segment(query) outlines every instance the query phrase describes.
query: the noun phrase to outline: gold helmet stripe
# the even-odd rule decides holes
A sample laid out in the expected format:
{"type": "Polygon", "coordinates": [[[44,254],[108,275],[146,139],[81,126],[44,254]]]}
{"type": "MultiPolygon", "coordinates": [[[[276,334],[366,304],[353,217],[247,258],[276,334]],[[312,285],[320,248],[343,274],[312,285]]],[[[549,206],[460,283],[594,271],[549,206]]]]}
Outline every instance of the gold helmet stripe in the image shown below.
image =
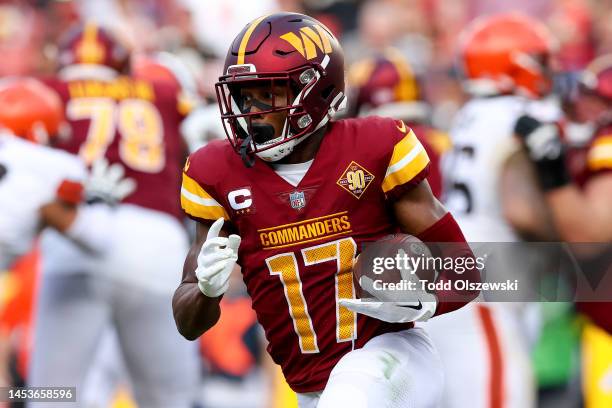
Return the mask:
{"type": "Polygon", "coordinates": [[[81,40],[76,45],[76,50],[75,50],[79,63],[90,64],[99,64],[103,62],[105,57],[105,50],[103,45],[99,41],[98,35],[99,30],[97,24],[91,21],[86,23],[83,29],[81,40]]]}
{"type": "Polygon", "coordinates": [[[418,93],[415,76],[409,63],[401,54],[397,49],[390,48],[385,50],[385,54],[390,62],[394,65],[398,73],[400,81],[395,90],[396,96],[399,101],[413,101],[417,99],[418,93]]]}
{"type": "Polygon", "coordinates": [[[247,45],[250,38],[253,32],[262,20],[269,16],[269,14],[260,17],[252,22],[245,33],[241,41],[239,48],[237,60],[237,65],[244,64],[244,59],[247,45]]]}

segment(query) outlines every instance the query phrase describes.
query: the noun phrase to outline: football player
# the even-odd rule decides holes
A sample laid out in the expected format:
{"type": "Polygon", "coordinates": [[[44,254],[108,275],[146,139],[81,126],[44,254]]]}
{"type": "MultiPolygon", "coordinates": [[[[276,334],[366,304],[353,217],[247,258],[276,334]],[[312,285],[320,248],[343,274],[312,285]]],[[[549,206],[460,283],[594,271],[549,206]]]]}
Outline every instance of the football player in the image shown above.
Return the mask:
{"type": "MultiPolygon", "coordinates": [[[[517,231],[525,235],[546,234],[546,211],[534,176],[529,172],[528,159],[521,154],[513,135],[514,123],[525,111],[553,121],[561,112],[556,102],[545,99],[552,89],[548,63],[554,51],[554,42],[547,30],[540,22],[522,14],[513,13],[488,16],[477,19],[466,28],[461,37],[460,59],[465,77],[465,87],[471,97],[458,113],[450,130],[453,148],[443,159],[443,174],[445,185],[445,202],[456,217],[469,242],[516,242],[519,238],[517,231]]],[[[478,302],[464,308],[450,318],[444,317],[427,322],[426,326],[440,352],[448,379],[464,378],[460,381],[446,381],[442,407],[529,407],[535,405],[535,389],[528,350],[536,329],[528,324],[537,312],[536,306],[516,303],[490,303],[478,302]],[[465,377],[465,368],[469,365],[471,374],[465,377]]],[[[497,273],[524,273],[511,258],[502,264],[515,266],[511,272],[496,268],[497,273]]],[[[510,256],[510,245],[500,246],[492,248],[500,251],[497,260],[510,256]]]]}
{"type": "MultiPolygon", "coordinates": [[[[42,83],[33,79],[5,79],[0,86],[0,271],[9,268],[16,258],[26,254],[31,248],[41,229],[47,226],[52,227],[76,243],[97,254],[103,253],[109,247],[109,235],[106,226],[109,214],[107,206],[96,206],[96,212],[88,206],[81,206],[85,198],[91,199],[105,195],[109,201],[119,200],[131,192],[134,183],[130,180],[121,180],[122,170],[119,166],[112,169],[115,174],[112,178],[105,177],[106,171],[89,176],[84,163],[75,156],[44,146],[57,137],[64,122],[63,106],[58,95],[42,83]]],[[[106,170],[98,164],[97,170],[106,170]]]]}
{"type": "Polygon", "coordinates": [[[420,86],[409,63],[403,55],[397,50],[389,48],[375,57],[359,61],[352,65],[348,73],[349,99],[349,110],[351,116],[365,116],[374,115],[399,119],[405,122],[415,133],[424,147],[430,159],[431,167],[427,180],[435,196],[439,199],[442,191],[442,182],[439,163],[440,156],[449,146],[448,136],[428,125],[430,114],[430,106],[424,101],[420,86]]]}
{"type": "Polygon", "coordinates": [[[176,87],[152,83],[128,77],[129,52],[110,32],[92,22],[70,30],[60,42],[59,59],[60,69],[57,77],[46,80],[61,96],[73,137],[57,142],[56,147],[78,155],[88,164],[103,156],[111,163],[121,163],[129,177],[136,181],[136,189],[115,208],[110,228],[112,236],[108,255],[94,260],[57,234],[45,233],[41,243],[43,254],[43,278],[38,301],[34,345],[29,383],[34,386],[82,386],[103,332],[112,326],[116,329],[136,401],[146,407],[187,407],[193,403],[198,379],[197,349],[177,334],[169,305],[179,267],[188,248],[187,234],[183,227],[180,207],[172,197],[180,188],[180,174],[186,150],[177,130],[185,114],[179,108],[180,103],[176,87]]]}
{"type": "Polygon", "coordinates": [[[96,162],[95,171],[89,175],[83,162],[74,156],[46,146],[58,137],[64,124],[63,106],[59,97],[53,90],[35,79],[9,78],[0,82],[0,281],[13,283],[12,290],[1,286],[6,292],[0,320],[0,373],[4,374],[8,368],[8,359],[12,352],[18,357],[17,378],[10,379],[5,375],[0,375],[2,381],[19,381],[23,378],[29,347],[33,293],[38,274],[38,252],[33,249],[37,237],[43,228],[52,227],[93,256],[102,256],[109,247],[111,235],[107,226],[111,217],[111,210],[106,204],[86,205],[86,201],[101,200],[111,205],[133,190],[133,181],[121,178],[123,171],[118,163],[109,167],[104,163],[96,162]]]}
{"type": "MultiPolygon", "coordinates": [[[[227,53],[223,75],[216,85],[222,120],[230,141],[213,141],[190,156],[184,168],[181,202],[186,214],[198,221],[197,235],[185,262],[182,282],[174,294],[173,305],[178,330],[188,339],[196,339],[219,320],[219,303],[227,288],[230,271],[238,261],[257,316],[264,329],[273,361],[280,365],[302,408],[349,406],[427,407],[436,406],[442,384],[441,365],[428,337],[422,329],[414,328],[414,322],[451,312],[478,295],[473,292],[437,291],[435,295],[421,290],[413,307],[403,307],[391,302],[363,302],[355,298],[351,265],[364,242],[374,241],[397,230],[418,236],[423,242],[458,242],[445,256],[453,257],[473,256],[451,214],[435,199],[425,178],[430,164],[426,153],[411,129],[400,121],[378,117],[330,121],[344,100],[344,60],[341,46],[329,30],[314,18],[294,13],[278,13],[261,17],[248,24],[236,37],[227,53]]],[[[475,267],[461,277],[472,282],[480,279],[475,267]]],[[[441,271],[441,283],[456,279],[454,271],[441,271]]]]}
{"type": "MultiPolygon", "coordinates": [[[[604,55],[591,62],[581,75],[578,88],[578,95],[571,105],[574,120],[592,130],[583,167],[578,171],[570,171],[560,132],[561,126],[557,123],[546,123],[530,116],[522,116],[516,124],[516,132],[522,139],[536,170],[540,184],[545,193],[546,202],[551,210],[553,222],[562,240],[572,242],[600,242],[610,243],[612,239],[612,55],[604,55]]],[[[588,316],[590,320],[585,326],[583,333],[583,392],[586,407],[606,407],[612,405],[612,392],[607,384],[612,372],[612,321],[611,317],[612,303],[607,302],[577,303],[578,310],[588,316]]]]}

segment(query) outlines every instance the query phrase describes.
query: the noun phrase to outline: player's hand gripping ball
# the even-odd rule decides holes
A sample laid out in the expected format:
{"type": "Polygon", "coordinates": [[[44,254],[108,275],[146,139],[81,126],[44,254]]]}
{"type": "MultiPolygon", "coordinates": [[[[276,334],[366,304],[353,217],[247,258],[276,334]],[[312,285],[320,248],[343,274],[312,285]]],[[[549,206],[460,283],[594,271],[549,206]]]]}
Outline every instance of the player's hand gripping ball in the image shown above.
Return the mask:
{"type": "Polygon", "coordinates": [[[432,259],[431,252],[425,244],[413,236],[404,234],[394,234],[385,237],[373,243],[368,244],[358,258],[353,269],[353,276],[358,299],[341,299],[339,304],[359,313],[368,315],[387,322],[402,322],[423,321],[429,319],[435,312],[437,301],[435,295],[426,290],[427,284],[435,282],[436,276],[435,264],[432,259]]]}

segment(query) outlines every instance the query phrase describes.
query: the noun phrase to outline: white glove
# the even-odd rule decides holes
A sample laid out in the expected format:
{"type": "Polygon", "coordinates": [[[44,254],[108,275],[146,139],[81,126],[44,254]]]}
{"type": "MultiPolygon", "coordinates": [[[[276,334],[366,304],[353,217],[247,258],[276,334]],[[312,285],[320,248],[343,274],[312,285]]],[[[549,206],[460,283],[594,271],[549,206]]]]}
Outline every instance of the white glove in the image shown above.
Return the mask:
{"type": "Polygon", "coordinates": [[[203,244],[197,259],[197,267],[195,272],[198,279],[198,286],[202,293],[209,297],[217,297],[226,292],[229,286],[229,279],[238,257],[238,250],[241,240],[240,236],[233,234],[228,237],[219,237],[219,233],[224,223],[224,218],[218,218],[211,226],[208,232],[206,240],[203,244]]]}
{"type": "MultiPolygon", "coordinates": [[[[410,268],[405,269],[401,268],[400,273],[402,280],[407,282],[407,286],[412,281],[413,290],[396,291],[387,289],[383,290],[374,289],[374,282],[369,276],[364,276],[360,277],[360,286],[369,293],[376,297],[380,301],[373,301],[357,299],[340,298],[338,304],[357,313],[363,314],[386,322],[395,323],[402,323],[420,321],[426,321],[434,315],[437,305],[437,300],[436,296],[426,291],[421,289],[421,283],[417,274],[412,272],[410,268]]],[[[406,253],[401,249],[397,252],[403,257],[406,253]]]]}
{"type": "Polygon", "coordinates": [[[85,196],[88,202],[99,200],[111,205],[118,203],[130,194],[136,189],[136,182],[132,179],[124,176],[125,171],[121,164],[117,163],[110,165],[104,157],[93,162],[89,176],[84,182],[85,196]]]}
{"type": "Polygon", "coordinates": [[[557,159],[563,152],[562,143],[559,134],[559,129],[554,124],[543,124],[525,137],[525,143],[527,146],[530,157],[535,161],[548,160],[557,159]]]}

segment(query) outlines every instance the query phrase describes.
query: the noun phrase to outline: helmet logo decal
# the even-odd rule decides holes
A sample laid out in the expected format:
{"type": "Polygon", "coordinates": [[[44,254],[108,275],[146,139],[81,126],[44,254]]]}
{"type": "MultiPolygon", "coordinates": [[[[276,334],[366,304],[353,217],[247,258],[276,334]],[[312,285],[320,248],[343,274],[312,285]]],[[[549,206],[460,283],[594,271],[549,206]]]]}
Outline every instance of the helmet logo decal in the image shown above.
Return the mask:
{"type": "Polygon", "coordinates": [[[332,52],[332,48],[329,35],[323,28],[316,24],[311,27],[301,27],[299,36],[292,32],[289,32],[280,36],[280,38],[288,42],[292,46],[305,58],[309,60],[317,57],[317,48],[325,54],[329,54],[332,52]]]}

